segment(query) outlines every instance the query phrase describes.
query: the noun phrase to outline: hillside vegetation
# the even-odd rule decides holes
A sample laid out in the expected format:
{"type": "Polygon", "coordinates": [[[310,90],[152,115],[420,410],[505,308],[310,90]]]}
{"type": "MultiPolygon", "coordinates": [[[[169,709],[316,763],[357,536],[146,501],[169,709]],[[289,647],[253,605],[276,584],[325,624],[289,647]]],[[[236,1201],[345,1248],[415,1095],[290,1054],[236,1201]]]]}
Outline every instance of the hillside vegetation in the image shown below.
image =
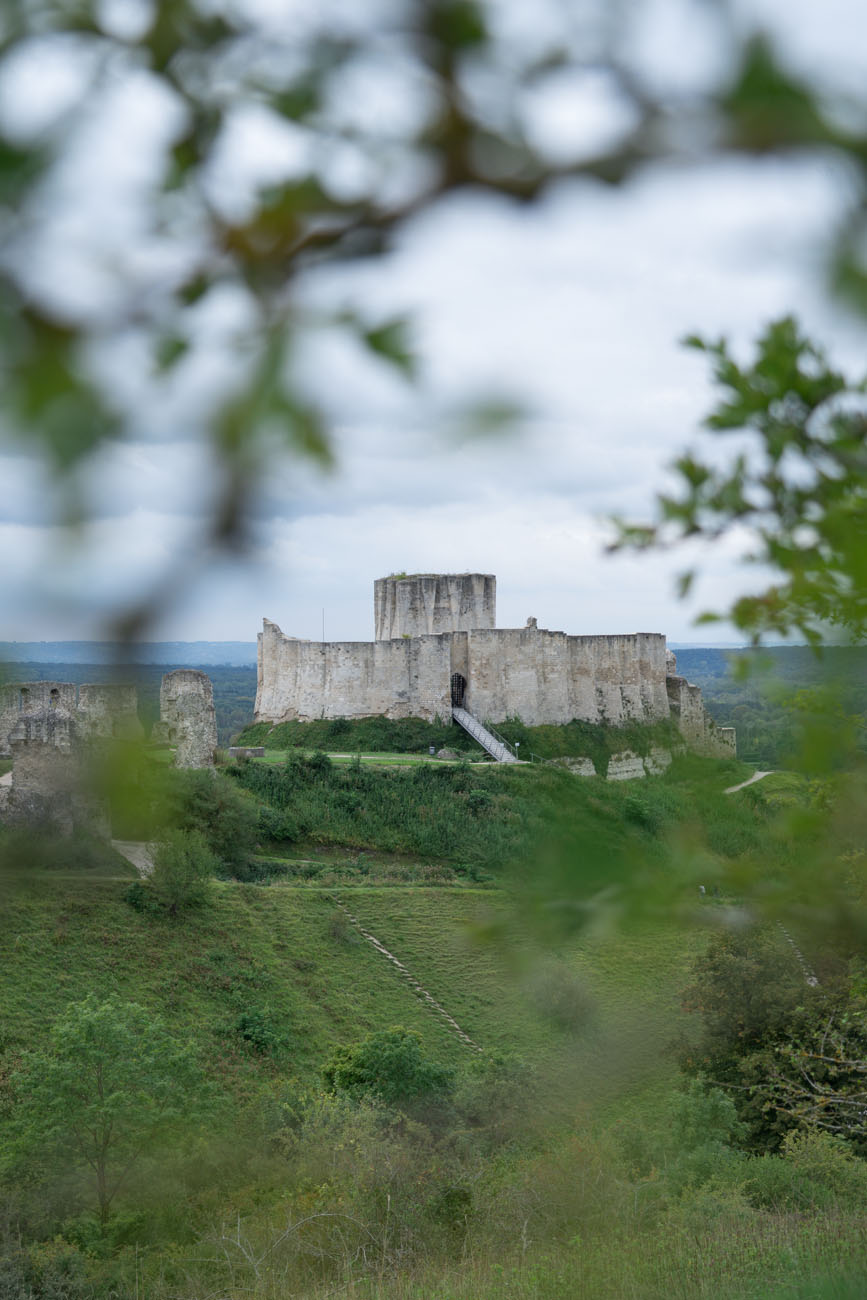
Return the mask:
{"type": "MultiPolygon", "coordinates": [[[[699,1081],[688,1085],[690,1052],[702,1051],[701,1016],[684,1014],[680,994],[695,980],[712,934],[755,869],[773,889],[793,880],[799,858],[823,832],[803,817],[839,794],[790,772],[728,797],[721,792],[749,772],[738,762],[679,758],[665,776],[631,784],[578,779],[558,768],[431,763],[395,768],[336,763],[294,749],[283,762],[240,761],[217,775],[176,773],[143,757],[131,797],[115,801],[116,830],[190,845],[191,860],[215,862],[221,878],[190,889],[171,854],[144,884],[122,858],[93,844],[2,837],[0,981],[5,1012],[0,1060],[0,1121],[7,1138],[1,1170],[9,1224],[0,1294],[14,1300],[276,1296],[441,1297],[695,1297],[767,1293],[758,1284],[805,1285],[824,1269],[861,1268],[867,1188],[859,1159],[825,1139],[745,1145],[746,1129],[731,1098],[699,1081]],[[134,1155],[128,1178],[101,1193],[66,1127],[67,1113],[94,1095],[81,1052],[64,1109],[45,1110],[69,1034],[112,1035],[135,1055],[135,1007],[143,1008],[156,1051],[121,1081],[141,1099],[114,1118],[134,1155]],[[144,1148],[134,1146],[162,1060],[185,1062],[184,1110],[155,1120],[144,1148]]],[[[781,964],[796,991],[804,978],[786,938],[772,928],[759,960],[781,964]]],[[[831,970],[800,936],[824,980],[831,970]]]]}

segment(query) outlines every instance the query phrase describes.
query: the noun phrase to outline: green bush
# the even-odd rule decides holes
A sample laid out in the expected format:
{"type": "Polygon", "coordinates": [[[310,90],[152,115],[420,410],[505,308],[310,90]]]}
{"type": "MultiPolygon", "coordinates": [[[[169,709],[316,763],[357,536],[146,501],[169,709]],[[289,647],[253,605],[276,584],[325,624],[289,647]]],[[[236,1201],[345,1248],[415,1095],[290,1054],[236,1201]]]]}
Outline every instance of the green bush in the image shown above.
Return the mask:
{"type": "Polygon", "coordinates": [[[806,1129],[789,1132],[781,1144],[779,1155],[766,1155],[750,1159],[746,1190],[753,1204],[760,1208],[783,1211],[802,1211],[816,1208],[849,1207],[867,1207],[867,1162],[853,1154],[851,1147],[840,1137],[818,1129],[806,1129]]]}
{"type": "Polygon", "coordinates": [[[237,1018],[234,1026],[235,1032],[259,1054],[266,1055],[278,1052],[286,1045],[287,1039],[278,1027],[268,1006],[244,1010],[237,1018]]]}
{"type": "Polygon", "coordinates": [[[258,809],[257,831],[258,841],[262,843],[268,841],[291,843],[299,838],[299,829],[297,823],[291,816],[268,805],[263,805],[258,809]]]}
{"type": "Polygon", "coordinates": [[[243,798],[232,782],[221,774],[205,770],[171,772],[168,796],[168,820],[170,825],[180,830],[197,833],[203,836],[223,871],[231,875],[241,875],[255,849],[257,834],[257,812],[251,802],[243,798]]]}
{"type": "Polygon", "coordinates": [[[231,769],[234,781],[272,811],[259,814],[261,830],[286,830],[288,843],[306,839],[321,844],[338,844],[347,848],[409,853],[440,861],[459,861],[468,866],[511,860],[524,840],[531,821],[543,829],[531,784],[537,776],[542,785],[572,781],[570,777],[544,769],[536,773],[520,772],[522,781],[507,796],[502,772],[443,764],[423,764],[408,769],[384,770],[359,765],[337,766],[323,754],[308,757],[292,752],[282,766],[254,762],[231,769]],[[502,816],[502,804],[507,797],[516,815],[502,816]]]}
{"type": "Polygon", "coordinates": [[[135,880],[124,893],[124,901],[134,910],[144,914],[153,914],[161,911],[161,905],[154,889],[142,880],[135,880]]]}
{"type": "Polygon", "coordinates": [[[155,849],[153,870],[146,887],[152,891],[159,903],[170,915],[174,916],[190,908],[199,907],[207,900],[210,882],[217,868],[217,862],[204,837],[196,831],[167,831],[155,849]]]}
{"type": "Polygon", "coordinates": [[[396,1025],[389,1030],[372,1033],[359,1042],[339,1049],[322,1068],[322,1078],[332,1092],[343,1093],[356,1100],[371,1098],[399,1107],[421,1102],[437,1102],[445,1099],[453,1092],[456,1074],[452,1068],[430,1060],[424,1055],[419,1034],[396,1025]]]}

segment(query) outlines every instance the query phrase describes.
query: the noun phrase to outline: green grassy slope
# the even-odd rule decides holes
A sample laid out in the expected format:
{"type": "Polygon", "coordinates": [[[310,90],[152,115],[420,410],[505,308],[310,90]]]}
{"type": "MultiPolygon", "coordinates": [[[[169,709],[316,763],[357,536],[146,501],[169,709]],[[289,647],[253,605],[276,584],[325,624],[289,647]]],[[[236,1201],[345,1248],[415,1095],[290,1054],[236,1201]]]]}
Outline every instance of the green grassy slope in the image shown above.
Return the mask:
{"type": "Polygon", "coordinates": [[[46,1216],[35,1249],[40,1259],[70,1240],[99,1289],[68,1292],[71,1300],[145,1295],[164,1300],[223,1294],[229,1300],[344,1294],[365,1300],[421,1300],[427,1296],[551,1300],[567,1294],[693,1300],[763,1294],[761,1282],[801,1278],[860,1249],[864,1222],[850,1213],[821,1217],[749,1205],[739,1189],[700,1188],[703,1200],[679,1199],[666,1182],[667,1138],[678,1075],[670,1044],[688,1025],[678,996],[725,900],[712,897],[714,867],[756,860],[764,872],[785,872],[794,849],[778,818],[809,795],[809,783],[788,773],[729,797],[720,792],[748,774],[739,763],[679,759],[665,777],[632,783],[585,782],[554,768],[401,770],[340,768],[298,757],[284,770],[264,764],[234,770],[241,798],[260,814],[272,804],[296,829],[269,847],[312,874],[263,884],[215,880],[211,902],[179,919],[135,911],[124,900],[132,869],[108,854],[89,872],[73,853],[0,882],[0,1103],[22,1050],[40,1044],[65,1006],[91,992],[120,994],[158,1012],[193,1046],[224,1099],[208,1150],[153,1171],[118,1210],[115,1253],[92,1254],[85,1220],[46,1216]],[[478,1131],[471,1104],[445,1133],[387,1125],[315,1097],[321,1066],[338,1047],[399,1023],[418,1032],[428,1057],[460,1068],[477,1058],[404,976],[349,923],[340,904],[395,955],[472,1038],[491,1055],[515,1054],[533,1068],[515,1112],[494,1087],[478,1131]],[[334,1267],[285,1232],[288,1223],[358,1220],[378,1254],[362,1261],[349,1237],[324,1236],[334,1267]],[[633,1171],[630,1144],[650,1132],[655,1164],[633,1171]],[[262,1052],[243,1035],[244,1017],[266,1027],[271,1046],[262,1052]],[[469,1218],[443,1219],[455,1189],[468,1196],[469,1218]],[[478,879],[458,870],[475,850],[485,859],[478,879]],[[225,1251],[227,1225],[253,1260],[225,1251]],[[285,1259],[270,1243],[287,1242],[285,1259]]]}
{"type": "Polygon", "coordinates": [[[217,1073],[251,1077],[275,1069],[311,1078],[335,1045],[397,1021],[420,1031],[433,1052],[452,1058],[464,1051],[370,945],[334,926],[335,906],[326,893],[282,887],[267,889],[222,882],[216,885],[212,904],[179,923],[139,914],[124,903],[119,881],[65,881],[62,891],[46,876],[9,898],[4,928],[12,940],[0,951],[0,981],[7,1049],[31,1043],[66,1005],[90,992],[117,992],[165,1014],[172,1024],[196,1040],[217,1073]],[[288,1042],[278,1064],[251,1054],[233,1028],[241,1012],[264,1010],[288,1042]]]}
{"type": "Polygon", "coordinates": [[[431,1055],[460,1065],[471,1053],[375,948],[341,920],[335,896],[398,957],[482,1048],[552,1064],[576,1050],[581,1034],[601,1073],[612,1042],[635,1034],[640,1057],[659,1061],[656,1029],[649,1054],[646,1027],[677,1016],[676,992],[697,937],[675,931],[658,941],[646,935],[612,941],[576,940],[543,957],[531,938],[515,942],[514,911],[502,891],[466,888],[342,888],[335,892],[280,884],[267,888],[219,881],[211,904],[181,922],[138,914],[123,902],[123,881],[66,876],[44,874],[8,895],[0,960],[0,995],[4,1008],[4,1048],[10,1058],[39,1039],[66,1005],[90,992],[116,992],[164,1014],[176,1029],[196,1042],[209,1069],[231,1090],[243,1093],[276,1072],[312,1081],[334,1047],[398,1022],[418,1031],[431,1055]],[[272,1056],[259,1056],[236,1032],[240,1014],[261,1011],[286,1045],[272,1056]],[[550,1015],[551,997],[564,1003],[564,1014],[550,1015]],[[569,1010],[577,996],[579,1015],[569,1010]]]}

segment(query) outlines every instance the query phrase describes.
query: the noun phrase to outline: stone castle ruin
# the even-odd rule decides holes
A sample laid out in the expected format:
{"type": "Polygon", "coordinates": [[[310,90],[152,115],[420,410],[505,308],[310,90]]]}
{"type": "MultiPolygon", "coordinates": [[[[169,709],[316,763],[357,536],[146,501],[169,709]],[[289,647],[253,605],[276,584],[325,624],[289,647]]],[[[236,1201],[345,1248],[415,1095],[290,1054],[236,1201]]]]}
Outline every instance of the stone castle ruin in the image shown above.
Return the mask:
{"type": "Polygon", "coordinates": [[[521,629],[496,628],[496,578],[488,574],[401,574],[379,579],[374,584],[375,639],[371,642],[317,642],[292,638],[266,618],[258,638],[258,674],[255,720],[268,722],[373,716],[452,720],[469,729],[493,756],[510,762],[505,750],[495,751],[482,735],[486,726],[518,716],[525,725],[566,724],[575,719],[612,726],[674,720],[689,748],[705,754],[734,755],[735,729],[716,727],[704,709],[700,689],[677,675],[675,658],[661,633],[582,637],[539,628],[534,617],[521,629]]]}
{"type": "Polygon", "coordinates": [[[142,739],[143,731],[137,712],[138,703],[136,688],[130,685],[106,684],[85,684],[80,686],[50,680],[0,685],[0,757],[9,757],[12,752],[10,741],[11,733],[21,719],[30,715],[65,717],[73,723],[77,735],[84,739],[101,738],[142,739]]]}
{"type": "Polygon", "coordinates": [[[217,727],[212,684],[206,673],[193,669],[178,669],[163,675],[160,693],[160,721],[153,727],[152,740],[176,745],[175,766],[182,768],[213,768],[217,742],[217,727]]]}
{"type": "Polygon", "coordinates": [[[134,686],[108,684],[86,685],[49,681],[6,684],[0,688],[0,755],[13,758],[12,780],[0,790],[0,818],[11,823],[48,823],[62,835],[80,829],[106,835],[109,829],[106,809],[93,792],[92,765],[98,750],[114,743],[142,739],[143,730],[137,714],[137,694],[134,686]]]}
{"type": "MultiPolygon", "coordinates": [[[[0,820],[9,823],[45,823],[64,835],[80,829],[107,835],[109,830],[106,808],[94,794],[93,768],[97,761],[111,755],[113,745],[143,740],[144,733],[139,718],[136,686],[112,684],[76,684],[50,681],[37,681],[0,685],[0,756],[13,758],[11,778],[0,782],[0,820]]],[[[176,745],[175,767],[213,767],[217,738],[212,684],[205,674],[192,669],[166,673],[161,686],[161,718],[151,739],[176,745]]]]}

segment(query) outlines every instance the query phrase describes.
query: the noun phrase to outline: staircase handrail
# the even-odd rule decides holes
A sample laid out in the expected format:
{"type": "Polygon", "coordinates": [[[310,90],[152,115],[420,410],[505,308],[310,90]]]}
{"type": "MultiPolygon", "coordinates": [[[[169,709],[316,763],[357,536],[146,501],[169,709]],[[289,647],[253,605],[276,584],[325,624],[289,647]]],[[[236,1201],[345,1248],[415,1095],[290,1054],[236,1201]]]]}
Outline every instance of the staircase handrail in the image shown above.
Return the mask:
{"type": "Polygon", "coordinates": [[[469,710],[462,706],[461,711],[470,721],[471,725],[466,728],[475,739],[480,740],[480,733],[486,733],[490,735],[508,752],[512,754],[516,761],[520,761],[516,748],[509,742],[489,724],[484,724],[472,714],[469,710]]]}

